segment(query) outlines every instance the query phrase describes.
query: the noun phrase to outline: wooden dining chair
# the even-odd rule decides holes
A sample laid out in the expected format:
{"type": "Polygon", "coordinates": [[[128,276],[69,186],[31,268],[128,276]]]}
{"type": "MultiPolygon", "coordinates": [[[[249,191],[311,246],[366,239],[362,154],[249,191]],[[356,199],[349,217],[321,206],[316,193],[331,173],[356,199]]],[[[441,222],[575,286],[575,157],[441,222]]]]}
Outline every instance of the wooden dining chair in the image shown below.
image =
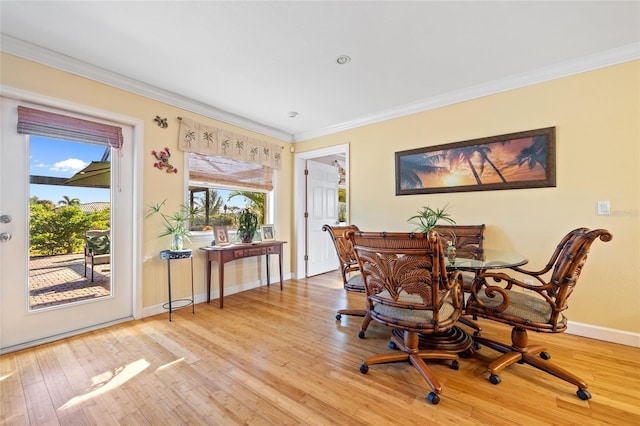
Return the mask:
{"type": "MultiPolygon", "coordinates": [[[[322,228],[323,231],[328,232],[335,247],[339,263],[339,267],[343,282],[343,287],[346,291],[353,292],[364,293],[365,290],[359,266],[352,246],[352,242],[346,239],[347,232],[358,232],[359,228],[355,225],[332,226],[325,223],[322,228]]],[[[363,317],[367,317],[367,312],[364,306],[364,299],[362,309],[341,309],[337,311],[335,318],[339,321],[343,315],[363,317]]]]}
{"type": "Polygon", "coordinates": [[[457,256],[465,258],[479,259],[482,255],[484,247],[484,235],[486,228],[485,224],[477,225],[451,225],[439,224],[434,226],[434,230],[438,232],[443,243],[451,239],[457,250],[457,256]]]}
{"type": "Polygon", "coordinates": [[[612,233],[603,229],[590,230],[586,228],[578,228],[567,234],[559,243],[545,267],[538,271],[532,271],[517,267],[510,268],[515,274],[511,275],[503,271],[490,270],[479,273],[471,288],[465,309],[466,313],[478,317],[506,324],[512,327],[510,345],[477,335],[473,336],[475,342],[493,349],[504,354],[488,365],[489,379],[491,383],[498,384],[501,380],[498,374],[507,367],[515,363],[528,364],[577,386],[577,396],[584,401],[591,398],[587,385],[583,380],[549,361],[550,357],[543,345],[529,345],[527,331],[550,333],[563,333],[567,327],[567,319],[564,314],[568,307],[567,300],[574,290],[585,264],[592,243],[597,239],[606,242],[612,240],[612,233]]]}
{"type": "MultiPolygon", "coordinates": [[[[434,228],[438,233],[443,243],[451,240],[456,249],[456,258],[480,259],[483,255],[484,247],[484,233],[486,229],[485,224],[477,225],[453,225],[437,224],[434,228]]],[[[475,277],[475,272],[462,271],[463,289],[468,292],[475,277]]],[[[479,332],[482,331],[476,322],[469,318],[462,316],[460,319],[461,322],[479,332]]]]}
{"type": "MultiPolygon", "coordinates": [[[[484,234],[486,227],[483,223],[480,225],[435,225],[434,229],[438,232],[443,244],[450,240],[456,248],[456,257],[475,259],[481,259],[484,248],[484,234]]],[[[476,274],[463,272],[464,285],[465,289],[470,289],[471,283],[476,274]]]]}
{"type": "Polygon", "coordinates": [[[458,355],[447,344],[429,349],[419,349],[420,336],[443,333],[454,327],[461,313],[462,296],[459,272],[447,273],[441,244],[436,231],[431,231],[428,235],[423,233],[401,233],[349,232],[346,237],[351,241],[359,263],[367,297],[367,310],[372,319],[394,329],[389,346],[401,350],[367,357],[363,361],[359,370],[365,375],[371,365],[391,362],[408,361],[419,371],[432,389],[426,398],[435,405],[440,401],[441,385],[424,360],[429,359],[450,360],[452,369],[458,369],[458,355]]]}

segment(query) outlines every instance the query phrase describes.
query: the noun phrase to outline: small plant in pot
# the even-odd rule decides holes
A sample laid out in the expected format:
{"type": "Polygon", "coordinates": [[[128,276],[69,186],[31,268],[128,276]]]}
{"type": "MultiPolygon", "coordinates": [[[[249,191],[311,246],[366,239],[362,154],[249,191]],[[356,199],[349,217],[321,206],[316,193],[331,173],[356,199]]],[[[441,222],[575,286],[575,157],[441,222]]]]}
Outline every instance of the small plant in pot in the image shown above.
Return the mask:
{"type": "Polygon", "coordinates": [[[435,227],[438,222],[442,221],[454,225],[456,222],[452,219],[447,211],[448,205],[441,209],[433,209],[428,206],[423,206],[422,209],[417,211],[417,214],[409,218],[407,222],[415,224],[416,226],[415,230],[426,233],[430,232],[435,227]]]}
{"type": "MultiPolygon", "coordinates": [[[[426,233],[430,232],[436,226],[438,222],[445,222],[454,226],[456,222],[452,219],[447,211],[448,205],[441,209],[433,209],[428,206],[423,206],[422,209],[417,211],[417,214],[409,218],[407,222],[415,224],[416,226],[415,230],[426,233]]],[[[448,240],[444,249],[451,265],[455,264],[456,248],[456,238],[455,233],[449,232],[448,240]]]]}
{"type": "Polygon", "coordinates": [[[238,235],[243,243],[251,243],[256,232],[258,225],[258,215],[252,210],[248,208],[244,208],[240,213],[238,217],[238,235]]]}
{"type": "Polygon", "coordinates": [[[181,205],[177,211],[171,214],[164,214],[161,210],[167,201],[166,198],[163,202],[148,206],[150,207],[146,219],[156,214],[160,214],[164,223],[164,231],[158,236],[161,237],[170,236],[170,250],[183,250],[183,240],[185,239],[189,241],[190,232],[188,227],[189,221],[194,215],[187,205],[181,205]]]}

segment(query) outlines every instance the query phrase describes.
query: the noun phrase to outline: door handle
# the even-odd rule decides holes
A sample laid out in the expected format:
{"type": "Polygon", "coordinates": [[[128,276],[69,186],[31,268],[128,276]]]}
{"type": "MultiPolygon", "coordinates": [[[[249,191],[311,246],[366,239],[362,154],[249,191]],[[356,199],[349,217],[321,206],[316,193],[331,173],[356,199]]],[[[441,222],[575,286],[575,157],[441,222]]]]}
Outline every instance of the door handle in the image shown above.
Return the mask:
{"type": "Polygon", "coordinates": [[[1,242],[5,242],[10,240],[12,236],[10,233],[2,232],[4,233],[0,233],[0,240],[1,242]]]}

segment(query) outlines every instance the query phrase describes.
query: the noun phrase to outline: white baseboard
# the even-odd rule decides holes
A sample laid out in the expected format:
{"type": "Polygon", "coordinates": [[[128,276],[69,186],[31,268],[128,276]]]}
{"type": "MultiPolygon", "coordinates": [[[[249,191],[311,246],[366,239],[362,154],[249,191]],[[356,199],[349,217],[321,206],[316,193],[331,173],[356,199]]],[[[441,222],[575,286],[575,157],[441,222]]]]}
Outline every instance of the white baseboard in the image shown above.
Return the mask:
{"type": "MultiPolygon", "coordinates": [[[[250,282],[243,283],[229,287],[225,286],[225,297],[233,294],[252,289],[262,286],[266,286],[266,280],[259,280],[250,282]]],[[[166,303],[161,303],[161,304],[145,307],[142,314],[143,318],[164,313],[168,313],[167,309],[162,306],[166,303]]],[[[195,304],[202,303],[207,301],[206,293],[195,294],[195,304]]],[[[279,276],[272,276],[270,284],[272,286],[279,287],[279,276]]],[[[219,298],[219,290],[213,290],[211,296],[211,303],[217,303],[213,301],[219,298]]],[[[283,274],[283,281],[291,279],[292,273],[283,274]]]]}
{"type": "Polygon", "coordinates": [[[620,330],[573,322],[569,321],[567,327],[567,333],[583,337],[591,338],[608,342],[620,344],[633,347],[640,348],[640,333],[634,333],[620,330]]]}

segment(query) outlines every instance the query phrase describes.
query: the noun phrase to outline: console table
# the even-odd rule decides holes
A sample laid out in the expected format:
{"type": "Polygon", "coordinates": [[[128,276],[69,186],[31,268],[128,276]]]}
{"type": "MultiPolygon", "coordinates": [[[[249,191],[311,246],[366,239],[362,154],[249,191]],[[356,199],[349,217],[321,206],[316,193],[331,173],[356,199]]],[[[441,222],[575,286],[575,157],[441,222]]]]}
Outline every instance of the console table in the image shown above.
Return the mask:
{"type": "Polygon", "coordinates": [[[245,258],[266,255],[267,286],[270,286],[270,255],[277,254],[279,258],[280,286],[281,291],[283,287],[282,260],[282,248],[286,241],[273,241],[266,241],[243,244],[237,244],[226,246],[209,246],[199,248],[207,253],[207,257],[205,265],[206,269],[207,293],[207,303],[210,303],[211,293],[211,264],[214,260],[218,265],[218,271],[220,295],[219,300],[219,307],[223,309],[224,289],[224,264],[228,262],[245,258]]]}

